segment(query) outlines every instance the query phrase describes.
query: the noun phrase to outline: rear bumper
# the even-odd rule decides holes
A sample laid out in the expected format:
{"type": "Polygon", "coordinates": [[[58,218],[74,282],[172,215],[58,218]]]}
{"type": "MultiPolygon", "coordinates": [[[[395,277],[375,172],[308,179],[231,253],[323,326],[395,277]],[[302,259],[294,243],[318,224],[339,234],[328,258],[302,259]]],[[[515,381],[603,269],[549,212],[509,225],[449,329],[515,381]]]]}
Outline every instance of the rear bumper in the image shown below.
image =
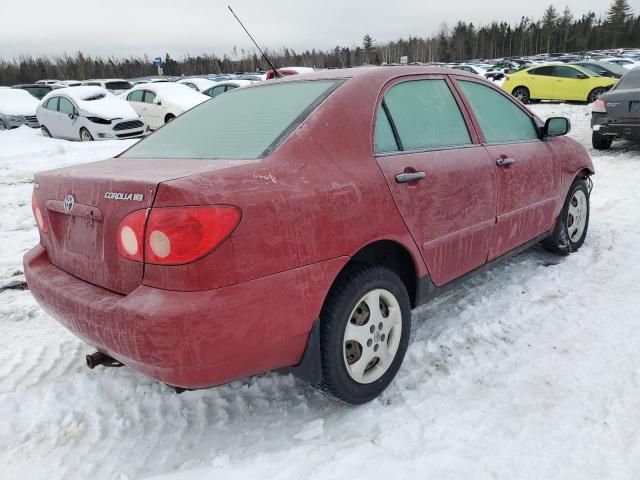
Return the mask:
{"type": "Polygon", "coordinates": [[[308,336],[327,290],[321,290],[325,283],[329,285],[346,260],[336,259],[220,289],[191,292],[171,291],[142,286],[125,296],[101,288],[71,276],[50,263],[45,249],[37,245],[24,256],[24,271],[31,292],[39,304],[53,317],[86,343],[144,374],[165,383],[186,388],[202,388],[217,385],[254,374],[297,364],[302,357],[308,336]]]}
{"type": "Polygon", "coordinates": [[[591,125],[593,131],[601,135],[622,138],[630,140],[640,140],[640,123],[636,122],[624,122],[614,123],[602,122],[602,123],[592,120],[591,125]]]}

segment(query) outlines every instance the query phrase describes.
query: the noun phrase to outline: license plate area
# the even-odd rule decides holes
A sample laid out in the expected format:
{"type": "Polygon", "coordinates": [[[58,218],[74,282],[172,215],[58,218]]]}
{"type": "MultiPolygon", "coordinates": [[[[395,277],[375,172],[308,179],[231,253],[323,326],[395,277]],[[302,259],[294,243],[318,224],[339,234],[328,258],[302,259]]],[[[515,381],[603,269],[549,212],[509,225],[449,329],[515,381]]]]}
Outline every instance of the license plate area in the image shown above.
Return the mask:
{"type": "Polygon", "coordinates": [[[629,107],[629,113],[636,114],[640,114],[640,101],[631,101],[629,107]]]}
{"type": "Polygon", "coordinates": [[[54,212],[50,212],[51,229],[51,233],[54,237],[54,242],[56,245],[56,251],[65,251],[81,255],[94,262],[101,262],[103,259],[103,233],[102,222],[89,218],[54,212]]]}

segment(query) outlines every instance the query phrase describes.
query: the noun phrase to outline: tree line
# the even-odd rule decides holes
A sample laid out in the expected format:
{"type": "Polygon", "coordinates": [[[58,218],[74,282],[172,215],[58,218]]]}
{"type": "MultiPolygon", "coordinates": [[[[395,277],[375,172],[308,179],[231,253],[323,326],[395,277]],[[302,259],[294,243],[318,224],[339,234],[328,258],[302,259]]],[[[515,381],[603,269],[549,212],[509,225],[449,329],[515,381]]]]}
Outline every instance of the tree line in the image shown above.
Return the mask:
{"type": "MultiPolygon", "coordinates": [[[[481,26],[459,21],[451,27],[444,23],[436,34],[428,38],[412,36],[394,41],[377,43],[369,34],[364,35],[361,45],[336,47],[326,51],[314,49],[301,52],[285,47],[275,50],[267,50],[267,54],[276,66],[306,66],[320,68],[343,68],[371,64],[396,63],[405,55],[409,62],[453,62],[474,59],[490,59],[556,52],[579,52],[597,49],[611,49],[629,47],[640,47],[640,16],[635,15],[627,0],[613,0],[605,14],[600,16],[591,11],[576,18],[567,6],[561,13],[551,4],[544,12],[543,16],[536,20],[523,16],[517,24],[497,22],[481,26]]],[[[34,82],[40,79],[132,78],[155,75],[157,71],[149,57],[109,58],[94,57],[80,53],[53,57],[34,57],[26,55],[11,59],[0,59],[0,85],[34,82]]],[[[254,71],[268,69],[266,62],[252,51],[234,49],[221,57],[212,54],[188,55],[181,59],[175,59],[165,54],[163,69],[165,75],[195,75],[254,71]]]]}

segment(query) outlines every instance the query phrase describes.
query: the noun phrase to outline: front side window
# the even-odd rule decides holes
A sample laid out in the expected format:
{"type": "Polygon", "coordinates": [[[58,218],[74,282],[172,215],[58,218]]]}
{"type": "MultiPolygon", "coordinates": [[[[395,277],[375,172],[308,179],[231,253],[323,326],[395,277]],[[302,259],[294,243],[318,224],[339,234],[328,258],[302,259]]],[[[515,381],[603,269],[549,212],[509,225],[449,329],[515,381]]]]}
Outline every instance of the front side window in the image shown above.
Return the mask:
{"type": "Polygon", "coordinates": [[[128,94],[127,99],[128,101],[141,102],[143,101],[143,97],[144,91],[142,90],[137,90],[128,94]]]}
{"type": "Polygon", "coordinates": [[[147,103],[153,103],[156,97],[156,94],[150,91],[146,90],[144,92],[144,102],[147,103]]]}
{"type": "Polygon", "coordinates": [[[490,87],[476,82],[458,80],[459,85],[473,110],[482,130],[487,143],[500,143],[526,141],[530,141],[539,139],[537,130],[532,119],[511,101],[502,94],[490,87]]]}
{"type": "Polygon", "coordinates": [[[571,67],[567,66],[554,66],[554,76],[563,78],[576,79],[581,78],[579,77],[584,76],[583,72],[571,67]]]}
{"type": "Polygon", "coordinates": [[[383,98],[398,134],[402,150],[421,150],[452,146],[458,146],[471,144],[471,140],[466,124],[455,99],[445,80],[435,79],[431,80],[413,80],[397,84],[390,88],[383,98]]]}
{"type": "Polygon", "coordinates": [[[226,88],[226,86],[218,86],[209,90],[209,95],[213,97],[225,92],[226,88]]]}
{"type": "Polygon", "coordinates": [[[145,158],[168,159],[186,158],[195,159],[257,159],[265,157],[331,93],[341,82],[333,80],[313,81],[300,81],[238,89],[211,101],[204,102],[180,116],[134,146],[123,154],[122,158],[145,158]]]}
{"type": "Polygon", "coordinates": [[[76,110],[73,104],[67,99],[63,97],[59,97],[59,104],[58,111],[65,114],[73,114],[77,111],[76,110]]]}

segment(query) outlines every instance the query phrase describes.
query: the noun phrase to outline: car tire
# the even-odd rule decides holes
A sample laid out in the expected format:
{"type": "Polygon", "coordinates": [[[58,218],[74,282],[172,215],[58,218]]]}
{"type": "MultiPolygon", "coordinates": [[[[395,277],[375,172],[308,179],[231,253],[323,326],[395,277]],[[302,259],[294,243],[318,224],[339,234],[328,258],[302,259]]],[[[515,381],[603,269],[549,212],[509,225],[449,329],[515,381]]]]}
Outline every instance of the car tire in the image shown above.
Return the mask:
{"type": "Polygon", "coordinates": [[[409,341],[411,325],[411,308],[408,293],[398,274],[389,268],[379,266],[353,265],[342,272],[332,287],[323,306],[320,317],[320,335],[322,374],[322,381],[318,388],[328,396],[348,404],[356,405],[368,402],[376,397],[387,388],[401,366],[409,341]]]}
{"type": "Polygon", "coordinates": [[[565,203],[551,235],[541,243],[544,248],[553,253],[560,255],[567,255],[578,250],[584,243],[588,230],[590,211],[590,194],[587,179],[583,178],[577,178],[573,183],[566,198],[565,203]]]}
{"type": "Polygon", "coordinates": [[[607,88],[597,87],[592,90],[589,94],[587,98],[587,103],[592,103],[596,101],[601,95],[607,92],[607,88]]]}
{"type": "Polygon", "coordinates": [[[52,138],[51,134],[47,128],[48,127],[43,126],[42,125],[40,129],[43,136],[48,138],[52,138]]]}
{"type": "Polygon", "coordinates": [[[599,150],[608,150],[611,146],[613,141],[613,137],[600,134],[596,132],[592,132],[592,145],[594,149],[599,150]]]}
{"type": "Polygon", "coordinates": [[[6,125],[3,120],[0,120],[0,131],[4,130],[8,130],[7,129],[6,125]]]}
{"type": "Polygon", "coordinates": [[[165,116],[164,123],[166,124],[170,122],[176,118],[173,114],[168,114],[165,116]]]}
{"type": "Polygon", "coordinates": [[[80,129],[80,140],[84,142],[89,141],[93,141],[94,139],[90,132],[85,128],[84,127],[80,129]]]}
{"type": "Polygon", "coordinates": [[[530,95],[528,88],[521,86],[515,88],[512,92],[512,96],[513,96],[519,100],[524,104],[528,104],[531,100],[530,95]]]}

